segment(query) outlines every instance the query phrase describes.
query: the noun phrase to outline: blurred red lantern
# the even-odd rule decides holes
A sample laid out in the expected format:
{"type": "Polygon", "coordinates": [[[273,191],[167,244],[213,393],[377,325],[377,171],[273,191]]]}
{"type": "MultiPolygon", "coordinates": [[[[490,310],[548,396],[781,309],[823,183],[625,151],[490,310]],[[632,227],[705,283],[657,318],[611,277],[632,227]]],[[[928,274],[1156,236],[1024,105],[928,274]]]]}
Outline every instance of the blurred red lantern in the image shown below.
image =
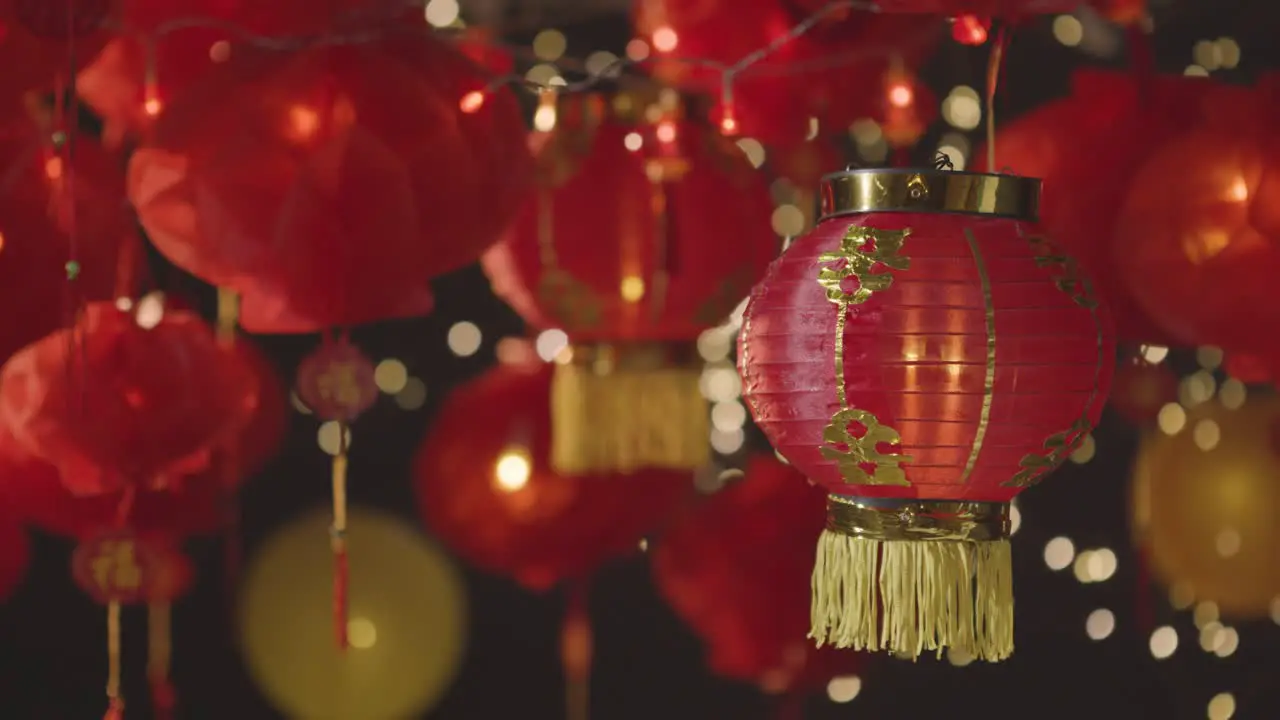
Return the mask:
{"type": "Polygon", "coordinates": [[[1177,401],[1178,391],[1178,378],[1167,365],[1150,363],[1139,357],[1121,359],[1114,376],[1110,399],[1110,405],[1131,423],[1142,426],[1153,422],[1164,405],[1177,401]]]}
{"type": "Polygon", "coordinates": [[[745,398],[758,424],[778,451],[806,476],[829,491],[827,522],[815,566],[812,635],[823,644],[917,655],[922,651],[954,646],[985,660],[1006,659],[1013,647],[1008,501],[1055,469],[1091,430],[1106,400],[1114,364],[1114,339],[1108,315],[1080,269],[1032,226],[1039,182],[1015,176],[905,170],[838,173],[823,182],[823,220],[813,232],[795,241],[753,292],[745,313],[739,351],[745,398]],[[915,593],[936,588],[920,606],[915,593]]]}
{"type": "Polygon", "coordinates": [[[79,496],[109,493],[128,487],[162,489],[189,475],[208,470],[211,453],[247,422],[258,400],[255,382],[240,358],[217,345],[211,332],[198,317],[181,311],[166,311],[158,317],[136,317],[107,303],[87,304],[76,327],[52,334],[14,355],[0,372],[0,419],[26,451],[57,466],[68,489],[79,496]]]}
{"type": "Polygon", "coordinates": [[[825,688],[832,678],[857,672],[863,661],[857,654],[817,648],[808,640],[810,597],[806,586],[812,570],[813,548],[823,529],[824,492],[805,484],[803,476],[769,456],[752,458],[744,477],[681,516],[664,533],[653,555],[654,578],[662,595],[705,642],[710,669],[720,675],[750,682],[771,693],[802,694],[825,688]]]}
{"type": "MultiPolygon", "coordinates": [[[[1051,236],[1088,269],[1097,282],[1113,313],[1118,339],[1134,343],[1172,344],[1172,338],[1141,309],[1120,276],[1112,256],[1113,234],[1125,196],[1140,166],[1161,144],[1203,120],[1199,109],[1220,87],[1205,78],[1161,77],[1145,88],[1131,74],[1089,70],[1073,75],[1071,97],[1047,104],[1005,126],[996,137],[997,167],[1045,181],[1045,192],[1041,208],[1041,221],[1051,236]]],[[[985,147],[975,152],[975,167],[988,172],[985,147]]]]}
{"type": "Polygon", "coordinates": [[[914,13],[950,16],[974,15],[987,18],[994,17],[1009,19],[1017,19],[1032,15],[1070,13],[1081,5],[1085,4],[1086,0],[878,0],[877,5],[882,13],[914,13]]]}
{"type": "MultiPolygon", "coordinates": [[[[807,33],[783,45],[732,80],[732,102],[720,107],[721,121],[731,126],[731,134],[745,135],[767,143],[791,143],[807,136],[812,115],[835,127],[841,127],[858,118],[872,116],[881,96],[876,84],[865,80],[884,76],[894,55],[913,65],[924,59],[939,33],[933,20],[847,10],[829,15],[807,33]],[[818,66],[807,71],[798,69],[805,63],[818,66]]],[[[689,3],[676,0],[646,0],[635,3],[634,22],[638,35],[648,41],[655,55],[654,72],[665,82],[720,97],[723,85],[723,70],[677,60],[682,57],[694,57],[731,65],[782,37],[820,7],[808,8],[799,0],[756,0],[750,3],[710,2],[689,3]],[[674,59],[663,62],[664,54],[674,59]]]]}
{"type": "Polygon", "coordinates": [[[4,511],[0,511],[0,599],[8,597],[21,582],[26,571],[29,560],[29,543],[26,533],[16,515],[7,506],[4,511]]]}
{"type": "Polygon", "coordinates": [[[0,361],[22,347],[66,324],[77,300],[111,298],[116,283],[120,248],[124,239],[135,232],[125,202],[120,161],[83,137],[74,137],[73,160],[70,164],[54,145],[52,132],[23,114],[0,119],[0,305],[23,310],[9,313],[0,330],[0,361]],[[70,280],[67,263],[75,256],[74,281],[70,280]]]}
{"type": "Polygon", "coordinates": [[[379,393],[374,376],[375,369],[371,361],[356,347],[343,339],[334,341],[326,340],[317,350],[302,361],[297,372],[297,387],[299,399],[322,420],[337,420],[348,424],[375,404],[379,393]]]}
{"type": "Polygon", "coordinates": [[[1224,369],[1228,376],[1244,383],[1256,384],[1273,382],[1275,376],[1275,363],[1270,361],[1265,358],[1245,353],[1231,353],[1224,358],[1224,369]]]}
{"type": "Polygon", "coordinates": [[[660,105],[634,94],[607,101],[600,96],[565,104],[538,154],[541,172],[537,196],[527,204],[503,242],[486,254],[483,263],[496,292],[536,328],[562,328],[575,346],[559,366],[552,407],[556,435],[552,466],[563,472],[627,471],[646,466],[693,469],[707,460],[707,412],[697,388],[700,365],[693,345],[700,333],[724,320],[773,258],[780,241],[770,230],[770,200],[765,180],[730,142],[706,126],[680,120],[674,107],[656,121],[642,119],[660,105]]]}
{"type": "Polygon", "coordinates": [[[1241,128],[1205,127],[1171,140],[1146,161],[1133,179],[1115,229],[1112,253],[1120,275],[1148,314],[1182,344],[1215,345],[1230,351],[1280,356],[1280,335],[1271,330],[1280,326],[1280,304],[1275,303],[1273,283],[1280,266],[1280,170],[1280,135],[1267,137],[1241,128]]]}
{"type": "Polygon", "coordinates": [[[414,472],[419,511],[436,534],[466,560],[488,571],[507,575],[532,590],[546,590],[562,580],[586,576],[607,560],[636,551],[638,541],[676,508],[692,489],[690,473],[649,471],[632,474],[571,477],[554,473],[549,466],[551,368],[539,365],[499,366],[483,376],[451,392],[417,456],[414,472]]]}
{"type": "Polygon", "coordinates": [[[391,33],[375,43],[352,46],[325,46],[292,53],[239,52],[166,108],[147,143],[132,156],[129,192],[152,241],[173,262],[209,282],[241,293],[247,301],[283,307],[313,323],[311,330],[383,319],[382,312],[404,311],[407,298],[419,297],[429,278],[472,262],[496,238],[522,199],[530,169],[522,122],[511,94],[496,90],[474,113],[461,112],[458,99],[486,83],[481,71],[439,38],[391,33]]]}
{"type": "Polygon", "coordinates": [[[44,91],[52,90],[55,79],[73,71],[71,62],[81,65],[93,57],[106,41],[107,35],[102,28],[113,12],[114,0],[72,0],[68,2],[43,0],[0,0],[0,68],[0,97],[7,97],[35,90],[44,91]]]}

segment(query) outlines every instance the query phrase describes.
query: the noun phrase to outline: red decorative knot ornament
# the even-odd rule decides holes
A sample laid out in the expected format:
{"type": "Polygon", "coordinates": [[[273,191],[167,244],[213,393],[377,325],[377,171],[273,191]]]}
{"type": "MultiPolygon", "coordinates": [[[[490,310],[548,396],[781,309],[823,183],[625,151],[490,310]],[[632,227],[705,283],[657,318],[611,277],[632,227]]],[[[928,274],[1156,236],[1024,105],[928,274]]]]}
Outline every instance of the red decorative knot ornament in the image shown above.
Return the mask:
{"type": "Polygon", "coordinates": [[[533,591],[546,591],[562,581],[583,578],[610,559],[636,551],[637,543],[692,493],[692,473],[642,469],[636,473],[569,476],[556,473],[551,467],[552,433],[550,423],[553,370],[536,360],[533,364],[502,365],[451,392],[416,457],[413,473],[419,511],[433,531],[457,553],[479,567],[511,578],[533,591]]]}
{"type": "Polygon", "coordinates": [[[1089,279],[1033,227],[1040,182],[1022,177],[925,170],[869,170],[829,175],[822,187],[823,219],[811,233],[795,241],[754,290],[744,316],[739,357],[746,402],[773,446],[799,470],[830,493],[813,579],[811,636],[821,645],[891,651],[908,657],[951,646],[988,661],[1004,660],[1014,649],[1008,502],[1056,468],[1090,432],[1106,400],[1114,364],[1114,340],[1109,318],[1089,279]]]}
{"type": "Polygon", "coordinates": [[[213,453],[247,422],[257,406],[257,382],[241,356],[219,346],[207,325],[197,316],[183,311],[160,310],[146,317],[119,310],[114,303],[86,304],[75,327],[57,331],[14,355],[0,372],[0,418],[26,452],[58,466],[65,486],[78,495],[114,493],[126,488],[161,489],[209,469],[213,453]]]}
{"type": "Polygon", "coordinates": [[[364,353],[345,339],[325,340],[316,351],[304,359],[298,368],[296,385],[299,398],[320,419],[350,423],[371,407],[377,401],[378,391],[374,377],[374,364],[364,353]]]}
{"type": "Polygon", "coordinates": [[[358,45],[322,45],[295,52],[265,52],[238,46],[232,56],[168,105],[129,164],[129,193],[151,241],[171,261],[206,281],[242,295],[242,327],[251,332],[277,325],[276,315],[287,315],[291,331],[311,331],[418,314],[430,305],[423,291],[430,278],[472,263],[503,231],[525,197],[532,176],[525,129],[513,94],[504,88],[492,92],[477,113],[462,113],[458,99],[485,86],[489,76],[444,40],[419,31],[392,32],[358,45]]]}
{"type": "Polygon", "coordinates": [[[857,672],[866,658],[857,654],[816,647],[807,640],[809,597],[806,584],[812,571],[813,549],[823,530],[824,493],[771,455],[751,458],[743,477],[680,516],[665,529],[652,555],[655,582],[666,601],[703,641],[710,669],[718,675],[753,683],[770,694],[800,695],[826,688],[832,678],[857,672]]]}
{"type": "Polygon", "coordinates": [[[128,528],[104,531],[82,540],[72,554],[72,575],[78,587],[100,604],[134,604],[146,601],[152,579],[151,570],[157,565],[157,551],[128,528]]]}
{"type": "Polygon", "coordinates": [[[598,96],[571,98],[562,104],[555,133],[538,138],[539,185],[536,197],[525,206],[506,238],[482,259],[495,291],[536,328],[563,328],[573,345],[557,366],[552,402],[553,444],[551,462],[556,471],[570,473],[630,472],[645,467],[693,469],[709,458],[707,409],[698,387],[701,365],[694,345],[700,333],[724,320],[775,256],[779,242],[769,228],[770,199],[764,176],[753,169],[739,149],[708,126],[679,119],[680,109],[661,97],[630,93],[608,99],[598,96]]]}

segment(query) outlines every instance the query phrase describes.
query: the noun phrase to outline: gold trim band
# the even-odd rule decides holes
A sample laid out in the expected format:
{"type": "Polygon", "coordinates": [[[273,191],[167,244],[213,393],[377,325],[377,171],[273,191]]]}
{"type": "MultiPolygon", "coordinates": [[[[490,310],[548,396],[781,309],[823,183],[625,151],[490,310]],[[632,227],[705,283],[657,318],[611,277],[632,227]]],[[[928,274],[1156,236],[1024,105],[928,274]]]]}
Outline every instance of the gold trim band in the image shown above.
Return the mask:
{"type": "Polygon", "coordinates": [[[827,502],[827,530],[844,535],[883,541],[968,541],[981,542],[1005,539],[1012,533],[1008,503],[908,499],[862,498],[829,494],[827,502]]]}
{"type": "Polygon", "coordinates": [[[1038,179],[1009,175],[930,170],[874,169],[839,172],[824,177],[821,184],[821,215],[823,219],[835,216],[871,212],[916,212],[955,213],[1002,217],[1030,221],[1037,220],[1041,183],[1038,179]]]}
{"type": "Polygon", "coordinates": [[[704,364],[694,343],[633,342],[629,343],[586,343],[569,345],[555,358],[557,363],[565,365],[590,366],[596,375],[606,375],[616,371],[645,371],[674,368],[693,369],[701,368],[704,364]]]}

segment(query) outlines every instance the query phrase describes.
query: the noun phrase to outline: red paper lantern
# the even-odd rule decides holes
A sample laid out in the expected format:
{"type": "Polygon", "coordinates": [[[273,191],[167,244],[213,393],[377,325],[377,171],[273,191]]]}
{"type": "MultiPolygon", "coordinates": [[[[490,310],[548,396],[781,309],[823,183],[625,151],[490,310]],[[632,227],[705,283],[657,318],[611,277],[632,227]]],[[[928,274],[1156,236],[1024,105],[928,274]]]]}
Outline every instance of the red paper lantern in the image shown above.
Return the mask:
{"type": "Polygon", "coordinates": [[[297,387],[299,399],[322,420],[336,420],[349,424],[375,404],[379,392],[375,379],[375,369],[372,362],[356,347],[345,340],[325,341],[316,351],[303,360],[297,371],[297,387]]]}
{"type": "MultiPolygon", "coordinates": [[[[1044,105],[1004,127],[996,138],[996,167],[1044,181],[1046,190],[1041,207],[1041,220],[1047,232],[1091,272],[1112,310],[1119,339],[1133,343],[1173,344],[1173,339],[1141,309],[1120,276],[1112,255],[1113,233],[1127,192],[1143,162],[1167,140],[1203,121],[1202,108],[1225,89],[1204,78],[1182,77],[1158,77],[1146,88],[1131,74],[1089,70],[1073,75],[1071,97],[1044,105]]],[[[985,146],[975,153],[976,169],[988,171],[985,146]]]]}
{"type": "Polygon", "coordinates": [[[824,688],[833,677],[855,673],[863,663],[860,655],[815,647],[807,640],[810,600],[806,585],[812,570],[813,548],[823,529],[824,492],[805,484],[803,476],[769,456],[752,458],[744,476],[685,514],[667,529],[653,554],[654,577],[661,594],[705,642],[709,667],[719,675],[751,682],[772,693],[803,694],[824,688]]]}
{"type": "Polygon", "coordinates": [[[88,304],[74,329],[60,330],[14,355],[0,372],[0,419],[28,452],[57,466],[64,482],[73,493],[87,495],[110,493],[129,486],[161,489],[186,476],[208,470],[211,453],[242,427],[256,406],[257,391],[251,376],[238,357],[217,345],[212,334],[197,316],[172,310],[141,325],[140,319],[107,303],[88,304]]]}
{"type": "Polygon", "coordinates": [[[843,126],[860,117],[872,116],[881,98],[879,88],[865,80],[883,76],[896,56],[913,66],[924,59],[939,34],[933,20],[847,10],[830,15],[805,34],[781,46],[765,58],[733,79],[732,98],[722,97],[723,70],[673,59],[663,63],[662,56],[708,59],[729,66],[777,40],[821,7],[807,8],[795,0],[755,0],[749,3],[646,0],[636,3],[633,19],[637,34],[653,46],[655,74],[665,82],[712,95],[722,101],[719,120],[729,133],[749,136],[767,143],[793,143],[809,135],[810,118],[816,116],[833,127],[843,126]],[[803,63],[817,64],[825,70],[786,74],[803,63]]]}
{"type": "Polygon", "coordinates": [[[1085,0],[878,0],[877,5],[882,13],[912,13],[942,15],[950,17],[965,15],[975,15],[988,18],[995,17],[1010,19],[1018,19],[1033,15],[1069,13],[1085,3],[1085,0]]]}
{"type": "Polygon", "coordinates": [[[842,172],[823,182],[823,220],[814,231],[794,242],[754,291],[744,314],[740,354],[745,398],[759,426],[782,456],[829,492],[828,517],[815,568],[812,635],[823,644],[915,654],[953,646],[988,661],[1006,658],[1012,649],[1012,604],[1008,501],[1062,463],[1098,419],[1110,385],[1115,349],[1110,320],[1086,276],[1031,225],[1040,183],[1020,177],[932,171],[899,170],[842,172]],[[925,602],[915,597],[927,587],[936,588],[925,602]]]}
{"type": "Polygon", "coordinates": [[[82,137],[75,137],[71,164],[53,146],[52,133],[24,114],[5,117],[0,121],[0,305],[22,312],[10,312],[0,327],[0,362],[22,347],[66,324],[78,300],[111,298],[116,283],[119,252],[124,239],[135,232],[125,204],[120,160],[82,137]],[[74,228],[75,281],[69,280],[67,263],[72,259],[72,238],[68,231],[74,228]]]}
{"type": "Polygon", "coordinates": [[[1229,351],[1280,356],[1280,335],[1271,330],[1280,326],[1280,306],[1274,299],[1274,280],[1280,272],[1280,191],[1280,136],[1267,136],[1240,129],[1207,127],[1175,138],[1149,158],[1135,176],[1118,220],[1111,250],[1119,272],[1144,310],[1179,342],[1190,345],[1213,344],[1229,351]]]}
{"type": "Polygon", "coordinates": [[[450,393],[413,466],[419,510],[434,532],[464,558],[485,570],[509,576],[530,589],[545,590],[562,580],[584,576],[609,559],[636,551],[638,541],[680,503],[692,489],[690,473],[649,471],[632,474],[571,477],[554,473],[549,466],[551,368],[540,365],[501,366],[450,393]]]}
{"type": "Polygon", "coordinates": [[[114,0],[73,0],[69,2],[41,0],[0,0],[0,68],[0,97],[11,97],[31,91],[51,91],[56,78],[70,72],[73,59],[79,66],[91,59],[108,39],[102,27],[113,11],[114,0]]]}
{"type": "Polygon", "coordinates": [[[551,463],[562,472],[626,471],[646,466],[693,469],[707,460],[706,406],[696,388],[701,367],[693,345],[701,332],[721,322],[744,296],[775,254],[779,241],[768,226],[771,204],[763,175],[756,172],[733,144],[706,126],[677,119],[674,109],[654,122],[644,116],[662,106],[638,95],[622,95],[609,102],[599,96],[564,104],[555,133],[546,138],[538,154],[542,182],[504,240],[482,260],[495,291],[536,328],[563,328],[575,346],[559,367],[553,404],[556,439],[551,463]]]}
{"type": "Polygon", "coordinates": [[[486,83],[479,70],[441,39],[390,32],[374,44],[320,47],[292,53],[239,52],[167,108],[146,144],[132,158],[129,177],[131,198],[152,241],[171,261],[207,281],[239,292],[250,302],[286,308],[311,322],[311,330],[383,319],[386,312],[404,311],[407,298],[419,297],[429,278],[472,262],[496,238],[517,207],[530,174],[524,132],[513,96],[497,91],[476,112],[462,113],[458,99],[486,83]]]}

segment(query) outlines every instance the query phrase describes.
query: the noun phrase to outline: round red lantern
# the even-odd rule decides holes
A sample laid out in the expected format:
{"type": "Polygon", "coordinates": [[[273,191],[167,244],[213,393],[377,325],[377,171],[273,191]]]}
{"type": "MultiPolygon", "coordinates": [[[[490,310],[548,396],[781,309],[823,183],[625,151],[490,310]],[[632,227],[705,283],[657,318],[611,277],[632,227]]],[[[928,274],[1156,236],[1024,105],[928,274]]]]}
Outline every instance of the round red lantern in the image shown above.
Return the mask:
{"type": "Polygon", "coordinates": [[[0,372],[0,420],[28,452],[57,466],[68,489],[77,494],[91,495],[114,492],[126,487],[163,488],[188,475],[208,470],[211,454],[247,421],[257,403],[257,387],[240,357],[218,345],[212,333],[199,317],[182,311],[169,311],[147,317],[119,310],[113,303],[92,303],[85,306],[77,325],[54,333],[14,355],[0,372]]]}
{"type": "Polygon", "coordinates": [[[824,492],[805,483],[802,475],[771,457],[759,456],[749,461],[744,476],[677,519],[664,532],[653,554],[653,572],[660,593],[704,641],[709,667],[719,675],[750,682],[773,694],[803,694],[824,688],[833,677],[856,673],[862,664],[860,655],[815,647],[807,641],[809,601],[807,581],[812,570],[813,548],[823,529],[824,492]]]}
{"type": "Polygon", "coordinates": [[[585,576],[610,558],[636,551],[638,541],[680,503],[693,488],[690,473],[650,470],[628,475],[565,476],[552,471],[549,460],[552,445],[550,424],[552,371],[544,364],[502,366],[451,392],[416,458],[414,473],[419,509],[429,527],[459,554],[482,569],[506,575],[532,590],[546,590],[563,580],[585,576]]]}
{"type": "Polygon", "coordinates": [[[553,394],[553,466],[561,473],[631,471],[644,466],[691,469],[707,461],[708,413],[697,386],[701,368],[694,345],[700,333],[724,320],[776,254],[779,240],[770,230],[770,199],[763,175],[754,170],[738,148],[707,126],[679,119],[679,108],[638,94],[577,98],[563,104],[554,134],[540,139],[538,194],[527,203],[505,239],[482,260],[496,292],[535,328],[563,328],[573,345],[558,364],[553,394]]]}
{"type": "Polygon", "coordinates": [[[1093,427],[1105,402],[1114,365],[1114,339],[1108,316],[1086,276],[1033,227],[1040,182],[1022,177],[939,171],[874,170],[837,173],[823,181],[823,219],[811,233],[795,241],[754,290],[744,315],[739,357],[746,401],[768,439],[799,471],[829,491],[827,519],[813,575],[812,634],[820,643],[914,655],[953,646],[987,661],[1005,659],[1013,649],[1013,621],[1008,502],[1058,466],[1093,427]]]}
{"type": "Polygon", "coordinates": [[[1280,216],[1273,210],[1280,201],[1280,138],[1235,129],[1209,127],[1189,132],[1165,144],[1135,175],[1115,228],[1112,251],[1119,273],[1142,307],[1167,331],[1183,344],[1220,346],[1229,352],[1247,352],[1274,357],[1280,356],[1280,335],[1271,330],[1280,326],[1280,308],[1274,300],[1273,283],[1280,269],[1280,216]]]}
{"type": "MultiPolygon", "coordinates": [[[[443,39],[411,33],[388,33],[375,42],[358,45],[326,45],[287,54],[241,49],[166,108],[148,140],[131,159],[128,188],[140,219],[157,248],[173,262],[212,284],[239,292],[247,305],[263,303],[306,319],[312,330],[384,319],[388,314],[422,309],[405,299],[419,297],[429,278],[471,262],[496,239],[523,198],[530,171],[524,128],[513,96],[506,90],[495,91],[471,113],[460,109],[460,98],[485,86],[483,73],[443,39]]],[[[259,314],[246,307],[244,329],[259,314]]]]}
{"type": "Polygon", "coordinates": [[[378,397],[374,365],[361,350],[344,339],[331,340],[326,339],[316,351],[304,359],[298,368],[296,385],[299,399],[322,420],[337,420],[349,424],[374,404],[378,397]]]}

